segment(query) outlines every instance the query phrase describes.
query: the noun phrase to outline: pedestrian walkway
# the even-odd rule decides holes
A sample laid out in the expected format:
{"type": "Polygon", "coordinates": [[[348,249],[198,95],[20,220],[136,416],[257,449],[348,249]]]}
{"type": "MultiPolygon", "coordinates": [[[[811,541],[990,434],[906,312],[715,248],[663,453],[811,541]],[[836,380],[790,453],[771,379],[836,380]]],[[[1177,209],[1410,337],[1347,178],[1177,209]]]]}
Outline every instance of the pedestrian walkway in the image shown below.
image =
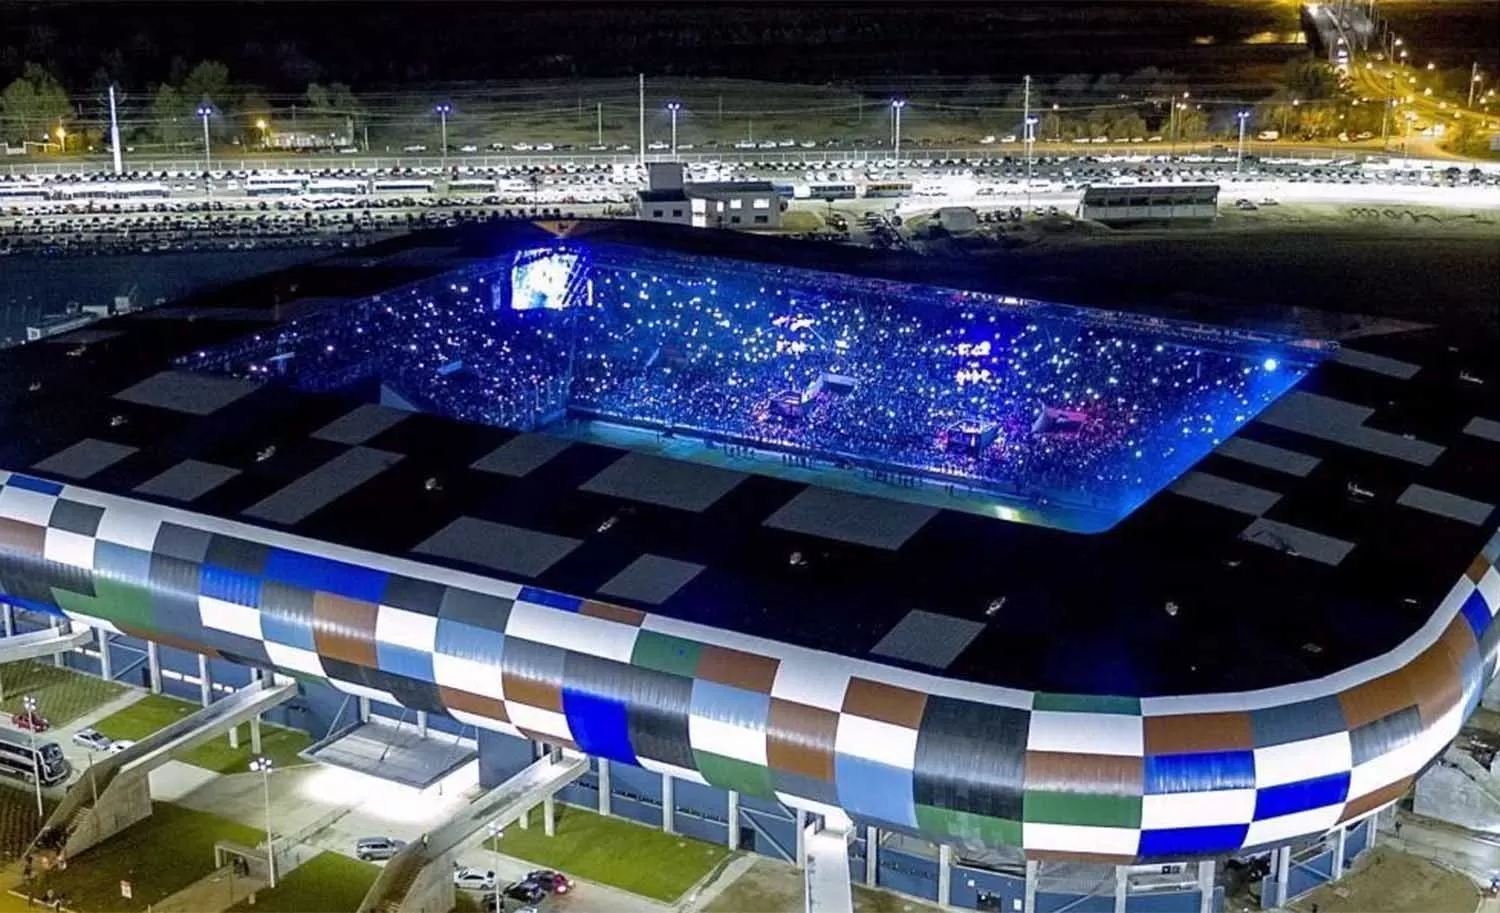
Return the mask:
{"type": "Polygon", "coordinates": [[[235,874],[232,866],[224,866],[151,907],[152,913],[220,913],[254,893],[266,888],[268,883],[258,878],[235,874]]]}
{"type": "Polygon", "coordinates": [[[759,861],[760,857],[752,853],[742,853],[730,857],[724,865],[709,874],[700,884],[690,891],[678,909],[683,913],[694,913],[707,907],[727,888],[733,884],[759,861]]]}

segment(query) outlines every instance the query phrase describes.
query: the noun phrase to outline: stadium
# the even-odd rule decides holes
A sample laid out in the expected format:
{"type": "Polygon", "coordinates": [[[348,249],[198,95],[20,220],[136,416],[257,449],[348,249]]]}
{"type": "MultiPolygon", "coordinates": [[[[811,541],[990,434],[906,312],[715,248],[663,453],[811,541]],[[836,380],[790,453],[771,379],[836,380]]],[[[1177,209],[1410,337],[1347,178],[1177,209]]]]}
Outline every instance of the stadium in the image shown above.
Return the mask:
{"type": "Polygon", "coordinates": [[[1339,341],[1046,302],[961,274],[953,287],[919,282],[904,259],[655,226],[579,221],[462,229],[388,244],[4,353],[8,435],[0,449],[0,587],[14,606],[211,660],[227,680],[260,668],[296,678],[314,716],[346,694],[392,718],[412,712],[476,743],[480,783],[499,783],[548,745],[588,755],[591,772],[564,799],[633,783],[630,803],[673,818],[675,799],[720,809],[695,827],[722,842],[740,808],[759,809],[758,848],[798,845],[801,825],[912,835],[966,858],[1116,865],[1229,857],[1330,840],[1369,839],[1361,823],[1398,798],[1456,735],[1494,674],[1500,605],[1500,410],[1491,373],[1500,353],[1429,327],[1339,341]]]}

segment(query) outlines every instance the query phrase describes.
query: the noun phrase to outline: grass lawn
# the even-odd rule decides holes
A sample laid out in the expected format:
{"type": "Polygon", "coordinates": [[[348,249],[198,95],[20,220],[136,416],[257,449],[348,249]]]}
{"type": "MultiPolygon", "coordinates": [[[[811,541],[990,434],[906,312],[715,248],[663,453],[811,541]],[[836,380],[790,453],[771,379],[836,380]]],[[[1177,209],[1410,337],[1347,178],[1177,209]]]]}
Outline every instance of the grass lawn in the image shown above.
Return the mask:
{"type": "MultiPolygon", "coordinates": [[[[199,710],[199,704],[161,695],[148,695],[129,707],[99,721],[94,727],[110,738],[139,740],[199,710]]],[[[241,748],[229,748],[227,734],[184,754],[179,760],[221,773],[235,773],[245,771],[252,756],[247,725],[241,724],[241,748]]],[[[312,743],[311,737],[300,731],[262,723],[262,755],[271,758],[278,769],[305,763],[297,754],[312,743]]]]}
{"type": "Polygon", "coordinates": [[[556,837],[547,837],[543,832],[540,808],[532,811],[529,829],[510,826],[499,840],[499,852],[663,902],[674,902],[728,854],[727,848],[690,838],[666,834],[657,829],[559,804],[556,808],[556,837]]]}
{"type": "Polygon", "coordinates": [[[34,891],[39,896],[50,888],[66,897],[65,906],[90,913],[143,910],[210,873],[214,868],[213,846],[217,840],[229,840],[252,846],[263,840],[263,832],[219,817],[158,801],[150,818],[69,861],[67,870],[49,872],[35,880],[34,891]],[[134,895],[129,901],[120,896],[120,881],[131,881],[134,895]]]}
{"type": "Polygon", "coordinates": [[[262,911],[266,913],[354,913],[380,872],[379,867],[332,852],[324,852],[300,866],[280,881],[276,888],[257,892],[253,906],[246,900],[232,907],[230,911],[262,911]]]}
{"type": "Polygon", "coordinates": [[[24,696],[36,697],[39,714],[56,726],[64,725],[127,692],[127,686],[53,665],[49,660],[24,660],[0,665],[0,682],[3,686],[4,700],[0,702],[0,710],[8,717],[22,710],[24,696]]]}
{"type": "MultiPolygon", "coordinates": [[[[19,857],[41,829],[42,819],[38,817],[34,790],[18,782],[8,781],[0,784],[0,856],[11,858],[19,857]]],[[[43,795],[43,808],[49,814],[56,805],[56,801],[43,795]]]]}
{"type": "MultiPolygon", "coordinates": [[[[705,909],[706,913],[740,913],[751,910],[761,913],[802,913],[805,904],[803,874],[791,865],[768,859],[761,859],[723,890],[705,909]]],[[[853,888],[853,906],[855,913],[941,913],[941,908],[929,902],[855,884],[853,888]]]]}

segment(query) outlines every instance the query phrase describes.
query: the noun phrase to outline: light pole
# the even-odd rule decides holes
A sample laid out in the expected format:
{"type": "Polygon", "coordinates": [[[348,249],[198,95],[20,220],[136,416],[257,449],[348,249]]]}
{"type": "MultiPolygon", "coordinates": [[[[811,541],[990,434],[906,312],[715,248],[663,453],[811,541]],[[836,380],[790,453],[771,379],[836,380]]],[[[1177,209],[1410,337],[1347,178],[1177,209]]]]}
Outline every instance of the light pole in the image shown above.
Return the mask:
{"type": "Polygon", "coordinates": [[[261,145],[264,150],[268,145],[268,122],[263,118],[256,120],[255,126],[260,133],[260,137],[261,145]]]}
{"type": "Polygon", "coordinates": [[[893,128],[893,159],[899,164],[900,142],[901,116],[902,109],[906,106],[907,102],[902,99],[892,99],[891,104],[894,119],[893,128]]]}
{"type": "MultiPolygon", "coordinates": [[[[493,853],[498,857],[498,839],[503,833],[503,827],[496,821],[492,821],[487,824],[487,829],[491,842],[491,848],[493,853]]],[[[503,909],[500,894],[500,883],[498,878],[496,878],[494,887],[495,895],[495,909],[498,911],[503,909]]]]}
{"type": "Polygon", "coordinates": [[[441,142],[440,159],[442,167],[446,169],[446,161],[448,149],[446,126],[448,116],[452,111],[452,105],[446,102],[435,105],[434,110],[440,115],[441,135],[441,142]]]}
{"type": "Polygon", "coordinates": [[[1482,81],[1482,75],[1478,70],[1478,65],[1476,60],[1471,67],[1471,76],[1469,88],[1467,107],[1471,109],[1474,107],[1474,99],[1477,91],[1482,81]]]}
{"type": "Polygon", "coordinates": [[[205,160],[205,175],[211,186],[211,180],[208,176],[211,172],[211,158],[209,120],[213,113],[212,105],[206,100],[196,108],[196,114],[202,119],[205,160]]]}
{"type": "Polygon", "coordinates": [[[671,141],[670,146],[672,159],[675,160],[677,156],[677,122],[678,114],[681,109],[681,103],[674,101],[667,103],[666,107],[670,114],[671,122],[671,141]]]}
{"type": "Polygon", "coordinates": [[[1182,95],[1183,102],[1178,102],[1174,96],[1171,113],[1171,145],[1170,158],[1175,160],[1180,118],[1178,114],[1178,110],[1186,110],[1186,101],[1190,96],[1190,92],[1184,91],[1182,95]]]}
{"type": "Polygon", "coordinates": [[[1236,159],[1236,174],[1240,173],[1245,144],[1246,125],[1250,115],[1250,111],[1241,111],[1236,114],[1238,122],[1238,147],[1236,159]]]}
{"type": "Polygon", "coordinates": [[[1023,126],[1023,139],[1026,162],[1026,204],[1029,209],[1031,204],[1033,159],[1036,129],[1040,119],[1033,115],[1028,115],[1025,119],[1023,126]]]}
{"type": "Polygon", "coordinates": [[[266,838],[269,884],[273,888],[277,886],[277,869],[274,854],[274,844],[272,834],[271,806],[269,788],[269,775],[273,767],[273,763],[269,758],[257,757],[250,762],[249,768],[251,772],[258,772],[262,773],[265,807],[266,829],[266,838]]]}
{"type": "Polygon", "coordinates": [[[35,728],[37,724],[37,702],[34,696],[26,695],[23,699],[23,705],[27,718],[28,741],[33,770],[33,781],[38,815],[40,820],[45,821],[45,816],[40,779],[41,775],[40,761],[35,746],[35,728]]]}

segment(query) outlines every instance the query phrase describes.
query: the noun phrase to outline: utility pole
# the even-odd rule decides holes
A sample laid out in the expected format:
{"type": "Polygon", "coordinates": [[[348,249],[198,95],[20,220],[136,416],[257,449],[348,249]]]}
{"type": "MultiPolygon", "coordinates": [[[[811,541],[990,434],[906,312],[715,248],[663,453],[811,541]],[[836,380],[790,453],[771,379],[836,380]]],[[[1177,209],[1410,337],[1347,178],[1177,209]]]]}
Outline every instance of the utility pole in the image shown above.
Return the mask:
{"type": "Polygon", "coordinates": [[[122,174],[122,153],[120,135],[117,114],[115,86],[111,84],[108,89],[111,141],[114,173],[117,177],[122,174]]]}
{"type": "Polygon", "coordinates": [[[602,103],[596,103],[596,145],[603,146],[602,133],[602,103]]]}
{"type": "Polygon", "coordinates": [[[1026,168],[1026,188],[1027,206],[1030,207],[1033,162],[1034,136],[1030,105],[1031,77],[1027,74],[1023,79],[1023,139],[1026,168]]]}
{"type": "Polygon", "coordinates": [[[1246,123],[1251,113],[1247,111],[1240,111],[1236,116],[1239,123],[1239,131],[1238,146],[1236,158],[1236,174],[1240,174],[1245,147],[1246,123]]]}
{"type": "Polygon", "coordinates": [[[1478,69],[1477,60],[1471,65],[1471,78],[1469,82],[1469,89],[1467,107],[1472,109],[1474,105],[1474,97],[1481,78],[1478,69]]]}
{"type": "Polygon", "coordinates": [[[645,118],[644,73],[640,73],[638,77],[639,106],[638,115],[639,119],[638,156],[640,165],[644,168],[646,159],[645,118]]]}
{"type": "Polygon", "coordinates": [[[1383,112],[1381,137],[1383,150],[1388,149],[1388,137],[1389,121],[1395,105],[1395,76],[1393,72],[1388,75],[1388,93],[1383,112]]]}
{"type": "Polygon", "coordinates": [[[722,123],[724,115],[723,108],[723,96],[721,93],[717,98],[717,118],[720,123],[722,123]]]}

